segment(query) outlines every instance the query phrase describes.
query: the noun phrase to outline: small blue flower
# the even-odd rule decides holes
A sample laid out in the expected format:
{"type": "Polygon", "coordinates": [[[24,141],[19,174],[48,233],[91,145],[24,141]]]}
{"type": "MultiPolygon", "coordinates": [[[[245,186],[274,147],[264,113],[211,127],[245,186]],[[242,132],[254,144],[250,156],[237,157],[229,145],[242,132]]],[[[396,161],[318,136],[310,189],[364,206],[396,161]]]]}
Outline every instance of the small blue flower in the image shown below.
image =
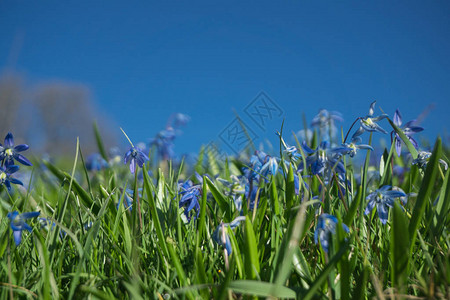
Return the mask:
{"type": "Polygon", "coordinates": [[[335,135],[337,131],[336,127],[335,122],[343,122],[343,118],[341,113],[336,111],[329,111],[325,109],[321,109],[318,114],[314,117],[311,123],[312,128],[313,127],[318,127],[320,131],[320,133],[322,137],[323,138],[327,137],[331,132],[332,137],[333,136],[335,135]]]}
{"type": "Polygon", "coordinates": [[[291,146],[286,143],[283,138],[279,132],[276,132],[277,136],[279,136],[280,139],[284,148],[283,153],[286,154],[289,159],[289,160],[294,162],[301,158],[301,154],[299,153],[297,148],[295,146],[291,146]]]}
{"type": "Polygon", "coordinates": [[[194,216],[195,220],[199,215],[200,211],[200,207],[199,200],[202,195],[203,191],[202,190],[201,185],[193,185],[192,181],[190,179],[180,186],[182,190],[178,193],[181,197],[179,204],[179,208],[184,207],[184,215],[189,222],[191,220],[190,211],[194,209],[196,213],[194,216]]]}
{"type": "MultiPolygon", "coordinates": [[[[324,251],[328,253],[331,235],[336,233],[336,228],[338,221],[336,217],[332,215],[323,213],[319,216],[317,226],[314,235],[314,240],[316,244],[320,243],[324,251]]],[[[346,232],[349,232],[349,228],[344,224],[342,224],[343,228],[346,232]]]]}
{"type": "Polygon", "coordinates": [[[86,169],[90,171],[100,171],[100,170],[108,168],[109,166],[108,162],[98,153],[93,153],[86,158],[86,169]]]}
{"type": "MultiPolygon", "coordinates": [[[[38,219],[41,226],[41,230],[42,229],[48,230],[46,231],[52,230],[56,227],[56,223],[51,221],[50,219],[44,218],[42,217],[38,219]]],[[[60,238],[63,239],[67,234],[65,231],[61,230],[60,229],[59,234],[60,238]]]]}
{"type": "Polygon", "coordinates": [[[14,165],[14,159],[24,165],[32,166],[32,163],[24,156],[18,153],[29,149],[29,146],[25,144],[21,144],[14,147],[14,139],[12,133],[9,132],[6,136],[4,141],[4,145],[0,145],[0,160],[3,161],[6,166],[14,165]]]}
{"type": "Polygon", "coordinates": [[[130,163],[130,172],[134,174],[137,165],[142,168],[144,163],[149,160],[149,159],[145,153],[143,153],[141,149],[136,147],[131,147],[129,151],[125,154],[124,159],[124,164],[130,163]]]}
{"type": "Polygon", "coordinates": [[[364,131],[375,132],[380,132],[385,134],[388,132],[385,130],[380,126],[375,122],[377,122],[389,116],[387,114],[383,114],[379,116],[375,117],[373,117],[376,101],[375,101],[371,103],[368,115],[365,117],[360,118],[360,128],[354,133],[353,138],[361,135],[364,131]]]}
{"type": "Polygon", "coordinates": [[[152,146],[156,146],[160,158],[164,160],[168,160],[174,157],[174,142],[173,142],[176,136],[175,130],[171,127],[167,127],[166,129],[161,131],[157,134],[155,138],[150,141],[150,147],[152,146]]]}
{"type": "Polygon", "coordinates": [[[342,144],[342,146],[331,149],[332,152],[342,155],[347,155],[347,153],[350,157],[354,157],[359,149],[368,150],[372,150],[373,152],[373,148],[369,145],[365,144],[357,144],[361,142],[361,137],[357,136],[353,137],[351,143],[346,143],[342,144]]]}
{"type": "Polygon", "coordinates": [[[236,218],[230,223],[220,223],[213,233],[212,237],[214,241],[226,249],[226,252],[228,256],[232,254],[232,249],[230,240],[229,236],[226,231],[226,227],[228,226],[232,229],[236,228],[240,223],[240,222],[245,220],[245,216],[240,216],[236,218]]]}
{"type": "Polygon", "coordinates": [[[407,196],[401,189],[395,188],[391,189],[391,186],[385,185],[368,195],[366,198],[368,201],[364,214],[367,215],[372,211],[375,206],[377,207],[377,210],[380,221],[384,224],[386,224],[388,217],[389,207],[393,207],[395,198],[400,198],[403,204],[406,204],[407,196]]]}
{"type": "MultiPolygon", "coordinates": [[[[120,202],[122,201],[123,203],[124,208],[127,210],[132,211],[132,207],[133,201],[134,191],[130,189],[126,189],[123,193],[121,197],[123,197],[123,200],[120,200],[119,201],[116,206],[116,209],[119,209],[120,202]]],[[[139,187],[138,192],[140,199],[142,196],[141,191],[142,193],[142,188],[140,188],[139,187]]]]}
{"type": "MultiPolygon", "coordinates": [[[[410,121],[406,123],[406,124],[402,126],[402,117],[398,108],[395,112],[393,119],[394,124],[398,126],[403,132],[417,150],[418,148],[418,144],[416,140],[411,136],[415,133],[420,132],[424,130],[424,128],[418,126],[414,126],[415,120],[410,121]]],[[[402,141],[399,135],[393,131],[391,132],[396,134],[395,135],[395,148],[398,155],[399,157],[401,154],[402,141]]]]}
{"type": "Polygon", "coordinates": [[[176,127],[185,126],[190,120],[190,116],[189,116],[185,114],[180,113],[176,113],[173,118],[174,118],[174,126],[176,127]]]}
{"type": "Polygon", "coordinates": [[[16,211],[14,211],[9,213],[8,212],[7,216],[10,220],[10,226],[13,232],[13,234],[16,246],[17,246],[21,243],[22,237],[22,232],[23,230],[27,230],[31,233],[32,229],[26,222],[26,220],[32,218],[36,217],[40,215],[40,212],[29,212],[20,214],[16,211]]]}
{"type": "Polygon", "coordinates": [[[11,183],[15,184],[24,185],[21,181],[11,177],[11,174],[15,173],[18,169],[19,171],[19,166],[13,165],[11,165],[6,167],[0,167],[0,185],[5,185],[10,192],[11,188],[11,183]]]}
{"type": "MultiPolygon", "coordinates": [[[[430,159],[432,154],[431,152],[423,151],[419,151],[418,153],[418,157],[412,161],[412,164],[417,166],[422,169],[425,169],[430,159]]],[[[443,166],[446,171],[448,169],[448,165],[444,160],[440,159],[439,160],[439,161],[443,166]]]]}

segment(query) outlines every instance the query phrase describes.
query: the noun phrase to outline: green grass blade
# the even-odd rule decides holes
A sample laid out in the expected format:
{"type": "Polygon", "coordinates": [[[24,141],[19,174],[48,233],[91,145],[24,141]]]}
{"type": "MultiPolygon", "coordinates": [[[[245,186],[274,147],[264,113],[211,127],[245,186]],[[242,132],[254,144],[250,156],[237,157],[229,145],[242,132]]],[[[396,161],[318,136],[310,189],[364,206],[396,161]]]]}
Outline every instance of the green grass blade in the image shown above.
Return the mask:
{"type": "Polygon", "coordinates": [[[257,248],[257,244],[255,235],[252,224],[249,217],[246,215],[244,230],[245,248],[244,246],[245,261],[244,261],[246,276],[249,279],[256,279],[260,271],[259,257],[257,248]]]}
{"type": "Polygon", "coordinates": [[[224,195],[220,192],[214,184],[207,176],[204,177],[209,188],[214,198],[222,211],[222,212],[227,213],[225,216],[225,222],[230,222],[231,220],[231,216],[228,212],[229,210],[229,206],[224,195]]]}
{"type": "Polygon", "coordinates": [[[163,233],[161,224],[159,218],[155,201],[152,190],[150,186],[150,179],[145,163],[143,166],[144,184],[144,188],[148,198],[150,211],[155,228],[158,239],[158,242],[167,260],[169,256],[164,233],[163,233]]]}
{"type": "Polygon", "coordinates": [[[419,193],[417,197],[416,203],[413,210],[409,227],[410,245],[410,254],[414,246],[418,228],[423,215],[425,211],[426,206],[429,201],[434,185],[437,175],[439,167],[439,160],[441,156],[442,152],[441,140],[439,137],[436,142],[430,159],[427,165],[419,193]]]}
{"type": "Polygon", "coordinates": [[[271,283],[251,280],[239,280],[230,282],[228,288],[234,291],[234,292],[241,293],[245,295],[249,295],[263,297],[272,297],[290,299],[296,298],[296,294],[294,290],[284,286],[271,283]]]}
{"type": "Polygon", "coordinates": [[[393,284],[397,289],[397,291],[404,291],[404,287],[407,282],[410,255],[409,252],[409,243],[408,220],[405,213],[396,201],[393,208],[391,227],[392,225],[391,231],[390,250],[392,267],[391,275],[393,284]]]}
{"type": "Polygon", "coordinates": [[[103,159],[105,159],[107,162],[108,160],[108,156],[104,146],[102,138],[98,128],[97,122],[94,122],[93,124],[93,128],[96,141],[99,152],[103,159]]]}
{"type": "Polygon", "coordinates": [[[414,159],[416,159],[418,155],[418,153],[417,151],[406,135],[404,134],[403,130],[396,126],[390,118],[387,119],[394,130],[400,137],[407,147],[413,158],[414,159]]]}

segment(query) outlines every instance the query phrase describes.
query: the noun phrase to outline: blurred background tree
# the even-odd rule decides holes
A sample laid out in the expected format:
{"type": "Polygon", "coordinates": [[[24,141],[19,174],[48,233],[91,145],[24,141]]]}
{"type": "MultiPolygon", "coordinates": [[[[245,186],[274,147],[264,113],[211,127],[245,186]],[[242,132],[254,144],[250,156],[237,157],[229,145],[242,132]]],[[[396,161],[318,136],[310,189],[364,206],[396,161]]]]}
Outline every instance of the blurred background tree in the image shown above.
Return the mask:
{"type": "Polygon", "coordinates": [[[28,143],[33,152],[47,153],[51,155],[64,155],[73,156],[76,143],[76,136],[80,137],[80,141],[83,153],[87,154],[97,151],[93,129],[93,124],[96,120],[106,147],[116,145],[118,128],[109,118],[101,114],[95,106],[89,88],[83,84],[58,81],[48,81],[29,87],[21,75],[11,72],[7,72],[0,75],[0,129],[1,139],[9,131],[13,133],[18,143],[28,143]]]}

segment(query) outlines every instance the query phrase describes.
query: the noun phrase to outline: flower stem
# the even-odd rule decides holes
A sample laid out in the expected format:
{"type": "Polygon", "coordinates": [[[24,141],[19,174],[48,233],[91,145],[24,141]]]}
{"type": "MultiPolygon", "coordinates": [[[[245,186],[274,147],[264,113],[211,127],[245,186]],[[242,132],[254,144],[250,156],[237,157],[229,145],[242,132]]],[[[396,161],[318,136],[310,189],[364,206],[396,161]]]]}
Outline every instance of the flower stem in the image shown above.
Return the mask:
{"type": "Polygon", "coordinates": [[[357,121],[361,119],[361,117],[356,118],[355,120],[348,131],[345,137],[344,142],[345,143],[350,132],[353,127],[357,121]]]}

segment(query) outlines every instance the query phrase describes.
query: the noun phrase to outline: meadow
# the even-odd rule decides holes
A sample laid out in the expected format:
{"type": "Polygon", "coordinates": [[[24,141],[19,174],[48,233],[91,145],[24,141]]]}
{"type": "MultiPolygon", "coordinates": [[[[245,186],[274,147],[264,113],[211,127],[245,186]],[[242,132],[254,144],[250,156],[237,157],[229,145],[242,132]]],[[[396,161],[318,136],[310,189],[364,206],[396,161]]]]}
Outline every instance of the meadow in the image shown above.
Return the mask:
{"type": "Polygon", "coordinates": [[[27,158],[27,149],[33,145],[15,145],[13,133],[9,133],[0,147],[1,208],[0,213],[0,299],[255,299],[450,299],[450,247],[449,222],[450,196],[447,146],[438,138],[429,149],[422,149],[416,140],[423,128],[413,122],[404,122],[399,111],[389,116],[378,111],[374,101],[367,112],[361,113],[350,128],[339,128],[340,113],[323,110],[310,122],[311,135],[295,138],[295,143],[289,143],[293,135],[284,133],[282,123],[278,131],[279,146],[275,153],[267,153],[251,144],[240,154],[221,159],[210,148],[202,147],[194,164],[174,159],[173,146],[177,130],[187,122],[187,117],[180,114],[148,144],[135,144],[123,133],[129,144],[127,149],[106,149],[98,129],[94,126],[98,150],[95,154],[84,153],[79,142],[69,163],[54,157],[27,158]],[[379,153],[372,140],[383,134],[391,143],[379,153]]]}

